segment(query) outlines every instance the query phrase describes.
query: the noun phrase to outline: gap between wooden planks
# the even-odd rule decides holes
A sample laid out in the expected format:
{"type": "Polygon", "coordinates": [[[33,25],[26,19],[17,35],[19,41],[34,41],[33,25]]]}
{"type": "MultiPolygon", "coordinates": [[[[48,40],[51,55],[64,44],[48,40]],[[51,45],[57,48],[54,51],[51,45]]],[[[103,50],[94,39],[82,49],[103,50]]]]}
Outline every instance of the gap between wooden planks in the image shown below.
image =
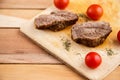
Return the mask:
{"type": "Polygon", "coordinates": [[[19,30],[20,29],[0,29],[0,63],[61,63],[59,62],[46,52],[41,48],[39,47],[35,44],[28,38],[22,34],[19,30]]]}

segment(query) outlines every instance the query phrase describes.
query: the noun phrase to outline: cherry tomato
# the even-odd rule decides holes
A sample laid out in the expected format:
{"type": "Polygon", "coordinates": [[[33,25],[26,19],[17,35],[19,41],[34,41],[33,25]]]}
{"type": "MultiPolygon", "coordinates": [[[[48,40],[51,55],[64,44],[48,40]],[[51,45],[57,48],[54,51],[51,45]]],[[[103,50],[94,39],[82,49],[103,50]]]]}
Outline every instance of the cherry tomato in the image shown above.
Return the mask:
{"type": "Polygon", "coordinates": [[[100,18],[103,14],[103,9],[100,5],[96,4],[93,4],[89,6],[86,13],[87,13],[88,17],[94,20],[96,20],[100,19],[100,18]]]}
{"type": "Polygon", "coordinates": [[[69,2],[69,0],[54,0],[54,4],[57,8],[62,10],[63,9],[64,9],[68,6],[69,2]]]}
{"type": "Polygon", "coordinates": [[[120,43],[120,29],[119,32],[117,34],[117,38],[120,43]]]}
{"type": "Polygon", "coordinates": [[[101,57],[98,53],[94,52],[90,52],[86,55],[85,60],[85,62],[88,67],[94,69],[98,67],[101,63],[102,61],[101,57]]]}

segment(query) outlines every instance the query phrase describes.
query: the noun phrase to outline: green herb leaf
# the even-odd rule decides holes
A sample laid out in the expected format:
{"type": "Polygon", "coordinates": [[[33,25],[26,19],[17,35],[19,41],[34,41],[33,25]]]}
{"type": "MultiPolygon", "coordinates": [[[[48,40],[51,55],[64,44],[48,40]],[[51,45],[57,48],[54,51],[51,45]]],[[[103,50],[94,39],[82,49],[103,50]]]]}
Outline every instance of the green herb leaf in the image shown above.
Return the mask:
{"type": "Polygon", "coordinates": [[[70,40],[66,39],[60,39],[63,41],[63,45],[67,51],[69,51],[71,44],[70,40]]]}
{"type": "Polygon", "coordinates": [[[114,51],[111,49],[107,49],[106,47],[107,55],[110,56],[115,55],[114,51]]]}

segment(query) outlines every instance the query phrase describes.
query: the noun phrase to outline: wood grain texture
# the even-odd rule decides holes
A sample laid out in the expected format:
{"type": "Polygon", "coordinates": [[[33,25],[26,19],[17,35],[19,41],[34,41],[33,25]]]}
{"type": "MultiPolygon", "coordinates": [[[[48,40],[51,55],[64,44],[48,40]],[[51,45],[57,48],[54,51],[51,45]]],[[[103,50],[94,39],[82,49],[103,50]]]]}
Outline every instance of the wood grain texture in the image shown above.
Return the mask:
{"type": "MultiPolygon", "coordinates": [[[[113,48],[112,49],[115,53],[119,53],[120,51],[119,49],[120,45],[118,45],[118,41],[116,41],[115,33],[113,33],[118,31],[114,31],[120,27],[118,26],[117,28],[116,25],[117,23],[119,26],[118,18],[120,15],[118,15],[119,9],[116,10],[116,13],[113,12],[115,12],[113,8],[109,15],[114,14],[114,17],[113,17],[107,21],[112,25],[110,26],[114,27],[113,29],[112,36],[109,36],[109,40],[107,37],[106,42],[105,42],[101,45],[97,47],[93,48],[89,48],[85,46],[76,44],[71,38],[71,29],[70,27],[58,32],[54,32],[47,30],[39,30],[35,28],[34,23],[34,19],[31,20],[27,23],[23,24],[21,28],[20,27],[21,32],[22,32],[34,41],[44,48],[50,52],[50,54],[54,55],[61,59],[62,60],[68,65],[72,67],[73,69],[77,71],[81,74],[82,74],[88,78],[92,80],[99,80],[104,79],[105,75],[106,76],[114,70],[119,65],[120,61],[120,54],[118,54],[114,56],[111,57],[107,55],[106,48],[109,49],[113,48]],[[96,69],[94,71],[90,69],[85,65],[84,60],[84,59],[88,52],[90,52],[91,51],[95,51],[99,53],[101,55],[102,59],[102,64],[96,69]],[[64,37],[64,40],[69,40],[71,44],[70,49],[69,51],[66,51],[64,45],[63,47],[63,42],[61,41],[64,37]],[[76,55],[76,53],[80,53],[80,55],[76,55]],[[110,62],[114,62],[115,63],[110,63],[110,62]],[[112,19],[115,18],[114,20],[112,19]]],[[[75,6],[74,8],[79,8],[77,6],[81,5],[82,7],[82,9],[86,9],[86,6],[90,5],[91,3],[86,4],[88,3],[85,2],[89,0],[82,1],[84,0],[75,0],[80,3],[77,3],[71,0],[71,4],[67,9],[71,10],[71,9],[75,12],[79,11],[72,8],[75,6]],[[76,6],[74,5],[76,4],[76,6]]],[[[104,5],[104,9],[106,10],[109,10],[110,9],[111,5],[109,2],[113,3],[112,7],[113,6],[117,7],[118,5],[115,1],[109,0],[107,0],[104,5]],[[107,7],[107,9],[105,5],[109,5],[110,7],[107,7]]],[[[51,7],[43,12],[42,14],[48,14],[56,9],[55,7],[51,7]]],[[[104,11],[104,15],[102,19],[103,21],[107,19],[108,19],[108,12],[104,11]]],[[[99,1],[98,1],[95,0],[90,2],[102,3],[105,0],[99,1]]],[[[80,14],[80,11],[79,12],[80,14]]],[[[80,21],[81,23],[81,20],[80,21]]]]}
{"type": "MultiPolygon", "coordinates": [[[[10,64],[12,65],[7,64],[4,64],[0,65],[0,80],[34,80],[32,79],[37,80],[88,80],[82,76],[75,73],[71,70],[65,66],[63,65],[35,65],[31,64],[25,65],[26,64],[21,65],[17,64],[10,64]]],[[[105,78],[104,80],[120,80],[120,76],[119,78],[120,72],[120,67],[118,68],[105,78]]]]}
{"type": "Polygon", "coordinates": [[[21,23],[22,24],[36,15],[42,11],[43,10],[22,10],[24,9],[20,10],[15,10],[5,9],[1,9],[0,12],[0,28],[20,28],[21,23]],[[25,15],[26,14],[28,15],[25,15]]]}
{"type": "MultiPolygon", "coordinates": [[[[0,14],[3,15],[12,16],[25,19],[29,19],[28,20],[32,18],[39,13],[43,11],[44,10],[33,10],[19,9],[20,10],[16,9],[0,9],[0,14]]],[[[8,0],[8,1],[9,1],[10,0],[8,0]]]]}
{"type": "MultiPolygon", "coordinates": [[[[0,80],[27,80],[25,79],[32,80],[86,80],[84,77],[76,75],[76,73],[75,73],[68,68],[67,68],[63,65],[52,65],[34,64],[18,64],[20,65],[12,64],[0,64],[0,80]]],[[[40,60],[40,63],[46,63],[51,64],[55,63],[55,64],[59,62],[54,59],[54,58],[47,54],[42,50],[41,52],[41,48],[39,48],[27,38],[20,35],[19,36],[18,33],[20,34],[18,28],[16,31],[16,29],[7,30],[9,29],[0,29],[0,41],[2,40],[2,42],[0,42],[0,47],[0,51],[4,52],[4,51],[8,53],[0,53],[1,54],[0,61],[3,60],[5,60],[5,58],[10,57],[8,58],[14,61],[11,62],[16,61],[20,61],[24,58],[20,59],[22,58],[20,57],[24,57],[25,59],[24,54],[26,57],[26,55],[30,57],[29,59],[28,62],[32,62],[30,60],[32,59],[31,54],[39,55],[40,54],[34,61],[36,60],[40,60]],[[23,40],[24,44],[26,44],[26,47],[19,46],[22,44],[13,42],[11,41],[13,40],[19,42],[20,42],[23,40]],[[16,59],[12,57],[19,57],[19,60],[15,60],[16,59]],[[11,48],[10,49],[10,44],[12,47],[12,45],[15,47],[11,48]],[[13,36],[7,37],[10,35],[15,35],[13,36]],[[24,51],[29,53],[22,53],[23,52],[25,52],[24,51]],[[18,40],[16,37],[19,37],[18,40]],[[14,38],[15,37],[15,39],[11,39],[14,38]],[[1,47],[4,46],[4,48],[1,47]],[[18,51],[15,50],[18,49],[18,51]],[[21,48],[22,50],[22,52],[21,52],[21,48]],[[43,54],[40,53],[43,52],[43,54]],[[21,54],[23,55],[21,56],[20,54],[21,54]],[[40,57],[40,59],[37,58],[40,57]],[[7,48],[8,45],[8,50],[7,48]],[[14,31],[15,30],[15,33],[14,31]],[[16,33],[17,32],[17,35],[16,33]],[[11,43],[8,43],[9,42],[11,43]],[[14,44],[11,44],[12,43],[14,44]],[[18,47],[17,45],[18,44],[18,47]]],[[[47,2],[43,4],[39,3],[33,3],[30,2],[31,0],[0,0],[0,14],[8,15],[22,18],[29,19],[30,19],[34,16],[39,13],[39,10],[32,10],[35,9],[41,9],[45,8],[49,6],[50,5],[47,5],[52,3],[48,0],[39,0],[40,1],[45,1],[47,2]],[[21,1],[27,1],[25,2],[21,3],[23,2],[21,1]],[[4,9],[7,8],[9,9],[4,9]]],[[[119,74],[120,76],[120,67],[118,67],[118,68],[105,78],[104,80],[120,80],[119,74]]],[[[38,1],[37,0],[33,0],[34,2],[38,1]]]]}
{"type": "Polygon", "coordinates": [[[59,63],[58,61],[48,54],[43,49],[39,47],[35,44],[29,39],[20,32],[19,29],[0,29],[0,63],[34,63],[32,62],[37,63],[59,63]]]}
{"type": "Polygon", "coordinates": [[[0,28],[20,28],[21,24],[22,24],[28,21],[28,20],[21,18],[13,17],[4,15],[0,15],[0,28]]]}
{"type": "Polygon", "coordinates": [[[44,9],[52,5],[53,0],[0,0],[0,8],[5,9],[5,8],[12,9],[20,9],[18,8],[23,9],[44,9]]]}

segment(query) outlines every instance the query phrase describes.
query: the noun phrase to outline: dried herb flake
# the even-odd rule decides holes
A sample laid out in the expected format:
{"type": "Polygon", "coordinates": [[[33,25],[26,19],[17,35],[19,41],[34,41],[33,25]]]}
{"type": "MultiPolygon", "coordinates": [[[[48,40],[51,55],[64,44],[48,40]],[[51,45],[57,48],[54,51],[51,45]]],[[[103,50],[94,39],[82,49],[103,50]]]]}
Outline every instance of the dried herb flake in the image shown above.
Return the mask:
{"type": "Polygon", "coordinates": [[[114,52],[112,49],[107,49],[106,47],[107,55],[110,56],[117,54],[115,53],[114,52]]]}
{"type": "Polygon", "coordinates": [[[63,41],[63,45],[67,51],[69,51],[71,44],[70,40],[66,39],[60,39],[63,41]]]}

